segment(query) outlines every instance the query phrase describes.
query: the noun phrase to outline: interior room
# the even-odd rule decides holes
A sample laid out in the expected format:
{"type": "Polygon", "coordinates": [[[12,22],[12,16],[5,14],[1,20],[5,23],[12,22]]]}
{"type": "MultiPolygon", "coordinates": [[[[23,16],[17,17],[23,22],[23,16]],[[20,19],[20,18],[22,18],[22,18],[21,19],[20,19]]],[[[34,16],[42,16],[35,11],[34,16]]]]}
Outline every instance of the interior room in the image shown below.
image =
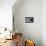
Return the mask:
{"type": "Polygon", "coordinates": [[[46,0],[0,0],[0,46],[46,46],[46,0]]]}

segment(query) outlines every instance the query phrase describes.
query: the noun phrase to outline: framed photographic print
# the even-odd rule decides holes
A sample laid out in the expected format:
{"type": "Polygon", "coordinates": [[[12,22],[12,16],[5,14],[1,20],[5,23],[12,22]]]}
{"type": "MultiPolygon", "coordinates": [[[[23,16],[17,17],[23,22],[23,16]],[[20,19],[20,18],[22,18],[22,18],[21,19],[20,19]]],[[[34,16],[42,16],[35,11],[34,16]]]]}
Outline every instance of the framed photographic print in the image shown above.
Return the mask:
{"type": "Polygon", "coordinates": [[[34,23],[34,17],[25,17],[25,23],[34,23]]]}

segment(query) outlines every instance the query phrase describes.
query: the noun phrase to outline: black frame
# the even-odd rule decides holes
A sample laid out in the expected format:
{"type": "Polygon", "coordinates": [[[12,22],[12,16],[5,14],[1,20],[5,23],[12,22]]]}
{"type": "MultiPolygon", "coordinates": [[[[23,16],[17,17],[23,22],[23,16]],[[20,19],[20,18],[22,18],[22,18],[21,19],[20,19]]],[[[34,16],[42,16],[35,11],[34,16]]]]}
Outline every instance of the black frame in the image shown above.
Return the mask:
{"type": "Polygon", "coordinates": [[[25,23],[34,23],[34,17],[25,17],[25,23]]]}

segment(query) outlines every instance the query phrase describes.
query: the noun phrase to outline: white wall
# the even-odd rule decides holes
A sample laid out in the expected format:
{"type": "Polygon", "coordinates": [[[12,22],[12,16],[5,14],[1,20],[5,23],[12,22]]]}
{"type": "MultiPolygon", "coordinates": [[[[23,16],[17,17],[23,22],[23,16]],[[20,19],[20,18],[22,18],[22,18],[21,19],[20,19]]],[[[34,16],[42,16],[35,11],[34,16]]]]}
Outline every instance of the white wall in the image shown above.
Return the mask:
{"type": "MultiPolygon", "coordinates": [[[[17,9],[16,7],[14,8],[15,12],[14,10],[15,22],[15,28],[19,31],[17,32],[22,32],[23,33],[25,38],[28,37],[26,38],[31,39],[35,41],[36,45],[37,46],[42,46],[40,45],[41,43],[41,0],[23,0],[23,2],[19,5],[18,5],[17,9]],[[25,17],[34,17],[34,23],[25,23],[25,17]]],[[[14,6],[15,6],[15,5],[14,4],[14,6]]]]}
{"type": "Polygon", "coordinates": [[[46,0],[42,0],[41,3],[41,16],[42,14],[41,19],[41,36],[42,40],[41,38],[42,42],[42,46],[46,46],[46,0]]]}
{"type": "Polygon", "coordinates": [[[0,0],[0,27],[6,27],[10,29],[12,28],[12,8],[13,4],[17,1],[15,0],[0,0]]]}

